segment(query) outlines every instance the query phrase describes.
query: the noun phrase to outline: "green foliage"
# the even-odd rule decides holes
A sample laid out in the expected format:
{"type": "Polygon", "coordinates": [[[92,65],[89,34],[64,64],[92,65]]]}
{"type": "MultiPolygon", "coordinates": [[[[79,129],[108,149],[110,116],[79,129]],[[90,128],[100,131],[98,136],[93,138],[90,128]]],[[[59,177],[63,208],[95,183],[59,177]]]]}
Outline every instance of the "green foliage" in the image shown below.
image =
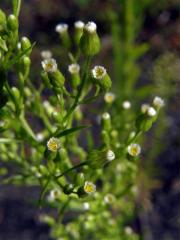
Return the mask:
{"type": "MultiPolygon", "coordinates": [[[[110,73],[102,66],[92,66],[93,56],[100,51],[100,40],[96,31],[96,25],[91,22],[84,26],[80,40],[69,34],[67,25],[59,25],[56,29],[60,37],[61,42],[69,57],[69,65],[62,67],[67,68],[69,75],[58,67],[57,61],[46,52],[42,54],[42,70],[40,70],[41,82],[38,88],[31,78],[31,62],[30,57],[34,46],[27,37],[20,39],[16,20],[7,24],[7,18],[1,10],[0,15],[1,19],[0,26],[0,51],[1,55],[0,62],[0,143],[1,159],[3,167],[0,172],[3,184],[8,184],[32,186],[39,186],[41,190],[37,201],[39,206],[47,205],[55,209],[58,215],[54,216],[41,215],[40,220],[48,224],[51,228],[51,237],[55,239],[106,239],[139,240],[139,235],[129,226],[135,215],[135,200],[138,196],[136,181],[140,159],[141,148],[139,144],[143,138],[144,132],[148,131],[157,119],[160,109],[163,105],[163,100],[159,98],[153,101],[152,105],[139,110],[128,101],[121,102],[133,92],[140,71],[135,62],[147,49],[146,43],[136,47],[134,43],[137,30],[132,30],[131,25],[135,19],[133,1],[122,1],[125,11],[122,33],[117,24],[117,16],[112,10],[110,14],[114,46],[116,73],[120,78],[119,86],[121,90],[117,97],[108,92],[111,86],[110,73]],[[100,118],[98,130],[93,134],[94,122],[88,119],[93,107],[94,115],[100,118]],[[95,108],[95,101],[103,95],[105,101],[101,109],[95,108]],[[17,83],[11,83],[9,73],[13,73],[17,83]],[[73,73],[78,75],[78,82],[71,81],[73,73]],[[119,32],[124,36],[120,40],[124,47],[119,47],[119,32]],[[9,172],[7,165],[14,165],[13,172],[9,172]],[[46,97],[43,92],[48,89],[50,94],[46,97]],[[71,220],[67,217],[69,213],[73,213],[71,220]],[[115,51],[122,51],[122,55],[115,51]],[[99,144],[96,140],[98,134],[99,144]],[[75,45],[77,49],[71,47],[75,45]]],[[[13,13],[17,18],[21,5],[21,1],[13,1],[13,13]]],[[[140,97],[146,95],[151,86],[146,86],[143,91],[138,93],[140,97]]]]}

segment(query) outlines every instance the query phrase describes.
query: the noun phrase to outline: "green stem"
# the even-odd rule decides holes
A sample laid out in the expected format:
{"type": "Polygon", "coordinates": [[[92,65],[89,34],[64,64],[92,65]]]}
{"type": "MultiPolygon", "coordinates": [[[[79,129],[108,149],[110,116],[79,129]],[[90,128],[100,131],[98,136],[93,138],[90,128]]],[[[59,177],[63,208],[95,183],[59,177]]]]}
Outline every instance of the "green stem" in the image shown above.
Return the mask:
{"type": "Polygon", "coordinates": [[[83,74],[82,77],[82,81],[77,94],[73,104],[70,108],[70,110],[69,110],[64,118],[64,121],[68,120],[69,116],[70,116],[77,106],[81,97],[83,91],[88,75],[91,58],[89,57],[88,57],[85,63],[84,68],[83,74]]]}
{"type": "Polygon", "coordinates": [[[35,140],[36,140],[36,137],[34,133],[26,120],[23,115],[20,115],[19,119],[23,127],[28,134],[29,135],[35,140]]]}
{"type": "Polygon", "coordinates": [[[66,171],[59,175],[55,176],[56,179],[58,179],[65,175],[66,174],[72,171],[81,167],[85,165],[87,165],[87,161],[85,161],[81,163],[77,165],[76,165],[73,167],[66,170],[66,171]]]}

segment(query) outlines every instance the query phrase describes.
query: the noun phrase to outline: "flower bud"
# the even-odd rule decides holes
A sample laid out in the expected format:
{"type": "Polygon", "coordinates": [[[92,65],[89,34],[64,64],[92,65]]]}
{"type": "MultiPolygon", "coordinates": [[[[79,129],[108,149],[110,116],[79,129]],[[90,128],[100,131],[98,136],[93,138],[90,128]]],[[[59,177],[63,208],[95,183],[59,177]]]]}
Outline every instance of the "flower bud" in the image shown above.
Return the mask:
{"type": "Polygon", "coordinates": [[[21,61],[21,69],[20,69],[23,75],[24,76],[28,76],[30,68],[31,61],[29,57],[28,56],[24,56],[21,61]]]}
{"type": "Polygon", "coordinates": [[[54,88],[54,89],[58,91],[58,89],[62,90],[61,89],[64,85],[65,80],[63,75],[62,74],[57,68],[57,64],[55,59],[51,58],[52,59],[45,59],[45,60],[41,62],[43,68],[45,72],[47,72],[48,77],[50,81],[50,82],[54,88]]]}
{"type": "Polygon", "coordinates": [[[13,87],[11,89],[13,95],[16,100],[17,104],[20,100],[21,96],[20,97],[20,93],[18,89],[19,88],[13,87]]]}
{"type": "Polygon", "coordinates": [[[97,27],[95,23],[93,22],[88,22],[85,26],[83,32],[83,34],[80,40],[80,46],[82,53],[86,56],[93,56],[97,54],[100,50],[100,40],[97,34],[96,29],[97,27]]]}
{"type": "Polygon", "coordinates": [[[101,120],[102,128],[107,131],[109,131],[111,128],[111,117],[109,113],[106,112],[102,114],[101,120]]]}
{"type": "Polygon", "coordinates": [[[77,87],[80,83],[80,76],[79,74],[80,68],[79,64],[73,63],[75,64],[72,64],[68,66],[68,70],[71,75],[71,82],[72,88],[76,89],[77,87]]]}
{"type": "Polygon", "coordinates": [[[110,150],[104,149],[100,150],[93,150],[89,153],[87,158],[88,164],[88,166],[94,169],[102,168],[104,165],[110,162],[115,159],[115,155],[113,151],[109,149],[110,150]]]}
{"type": "Polygon", "coordinates": [[[107,92],[111,87],[112,83],[110,78],[108,74],[107,73],[106,69],[102,66],[96,66],[92,69],[91,73],[92,73],[93,80],[94,78],[95,83],[99,85],[103,91],[107,92]]]}
{"type": "Polygon", "coordinates": [[[158,109],[162,108],[165,104],[163,99],[157,96],[153,99],[153,104],[156,109],[158,109]]]}
{"type": "Polygon", "coordinates": [[[114,102],[115,98],[115,94],[110,92],[107,92],[104,96],[104,101],[108,104],[112,104],[114,102]]]}
{"type": "Polygon", "coordinates": [[[7,21],[7,25],[9,29],[9,30],[14,31],[16,31],[18,29],[18,25],[19,26],[17,17],[15,15],[11,14],[10,16],[9,14],[7,21]]]}
{"type": "Polygon", "coordinates": [[[21,40],[21,49],[22,51],[26,51],[28,48],[29,50],[27,54],[30,54],[31,52],[31,44],[30,40],[26,37],[23,37],[21,40]]]}
{"type": "Polygon", "coordinates": [[[76,185],[82,186],[84,184],[85,176],[84,178],[84,173],[78,173],[76,177],[76,185]]]}
{"type": "Polygon", "coordinates": [[[64,23],[61,23],[57,25],[55,29],[56,32],[58,33],[62,40],[63,45],[68,49],[71,47],[71,43],[70,38],[68,32],[68,25],[64,23]]]}
{"type": "Polygon", "coordinates": [[[82,37],[84,26],[85,25],[84,22],[80,21],[76,21],[74,24],[75,31],[74,36],[74,40],[77,45],[78,45],[81,37],[82,37]]]}

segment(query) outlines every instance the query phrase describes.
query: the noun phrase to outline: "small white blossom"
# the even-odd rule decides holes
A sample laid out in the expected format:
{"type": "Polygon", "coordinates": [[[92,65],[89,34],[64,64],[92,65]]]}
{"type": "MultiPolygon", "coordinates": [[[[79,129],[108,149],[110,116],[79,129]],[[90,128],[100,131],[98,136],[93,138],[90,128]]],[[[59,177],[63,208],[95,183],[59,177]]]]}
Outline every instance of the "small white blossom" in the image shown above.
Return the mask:
{"type": "Polygon", "coordinates": [[[83,209],[87,211],[88,209],[89,211],[90,206],[88,202],[84,202],[83,205],[83,209]]]}
{"type": "Polygon", "coordinates": [[[111,118],[110,114],[107,112],[106,112],[102,114],[102,119],[106,120],[111,118]]]}
{"type": "Polygon", "coordinates": [[[44,140],[44,135],[41,133],[37,133],[36,136],[37,141],[40,142],[44,140]]]}
{"type": "Polygon", "coordinates": [[[107,92],[104,96],[104,100],[106,103],[110,103],[114,102],[115,98],[115,94],[110,92],[107,92]]]}
{"type": "Polygon", "coordinates": [[[142,104],[141,107],[141,111],[143,114],[147,113],[147,112],[150,107],[150,105],[145,103],[146,104],[142,104]]]}
{"type": "Polygon", "coordinates": [[[115,198],[113,194],[108,193],[108,194],[104,196],[104,202],[108,204],[112,204],[115,200],[115,198]]]}
{"type": "Polygon", "coordinates": [[[41,63],[44,70],[44,71],[52,73],[57,71],[57,64],[55,59],[51,58],[50,59],[46,59],[43,61],[41,63]]]}
{"type": "Polygon", "coordinates": [[[60,34],[62,34],[68,30],[68,24],[64,23],[62,23],[58,24],[55,28],[55,31],[59,33],[60,34]]]}
{"type": "Polygon", "coordinates": [[[88,33],[92,33],[96,32],[97,26],[94,22],[90,21],[85,25],[84,29],[85,27],[85,29],[88,33]]]}
{"type": "Polygon", "coordinates": [[[95,66],[92,70],[92,74],[93,78],[100,80],[103,79],[106,74],[107,73],[105,68],[102,66],[95,66]]]}
{"type": "Polygon", "coordinates": [[[83,22],[79,20],[80,21],[76,21],[74,24],[74,27],[78,29],[83,29],[85,24],[83,23],[85,22],[83,22]]]}
{"type": "Polygon", "coordinates": [[[88,194],[90,194],[95,193],[96,189],[96,184],[95,186],[92,182],[86,181],[84,185],[84,191],[88,194]]]}
{"type": "Polygon", "coordinates": [[[52,139],[51,137],[47,143],[47,146],[48,150],[52,151],[53,152],[57,152],[58,149],[59,151],[60,146],[60,142],[58,138],[52,137],[52,139]]]}
{"type": "Polygon", "coordinates": [[[72,74],[78,74],[80,70],[80,68],[79,64],[75,63],[71,64],[68,66],[68,71],[72,74]]]}
{"type": "Polygon", "coordinates": [[[156,115],[156,111],[153,107],[149,107],[147,111],[148,116],[152,117],[156,115]]]}
{"type": "Polygon", "coordinates": [[[158,96],[156,96],[153,101],[153,105],[156,107],[160,108],[164,106],[164,100],[158,96]]]}
{"type": "Polygon", "coordinates": [[[41,57],[44,59],[48,59],[52,58],[52,52],[49,50],[43,50],[41,53],[41,57]]]}
{"type": "Polygon", "coordinates": [[[110,161],[114,160],[115,158],[115,154],[112,150],[108,150],[106,156],[107,160],[110,161]]]}
{"type": "Polygon", "coordinates": [[[17,47],[18,50],[21,50],[21,44],[22,43],[18,42],[17,47]]]}
{"type": "Polygon", "coordinates": [[[128,153],[132,156],[134,157],[139,155],[141,152],[141,148],[139,144],[133,143],[129,145],[128,148],[128,153]]]}
{"type": "Polygon", "coordinates": [[[48,201],[52,202],[58,199],[60,195],[61,192],[57,189],[52,189],[54,190],[51,190],[47,198],[48,200],[48,201]]]}
{"type": "Polygon", "coordinates": [[[125,109],[129,109],[131,107],[131,103],[129,101],[125,101],[122,103],[122,107],[125,109]]]}
{"type": "Polygon", "coordinates": [[[126,228],[125,226],[125,230],[124,228],[126,234],[129,235],[131,235],[133,232],[132,228],[128,226],[126,228]]]}

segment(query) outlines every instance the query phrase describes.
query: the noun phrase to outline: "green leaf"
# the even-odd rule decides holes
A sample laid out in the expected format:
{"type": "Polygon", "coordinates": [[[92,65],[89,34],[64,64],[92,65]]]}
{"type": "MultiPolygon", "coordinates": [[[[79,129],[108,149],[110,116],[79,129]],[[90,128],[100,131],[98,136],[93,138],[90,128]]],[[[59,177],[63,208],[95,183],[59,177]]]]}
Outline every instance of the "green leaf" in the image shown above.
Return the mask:
{"type": "Polygon", "coordinates": [[[0,143],[5,143],[6,144],[14,142],[20,142],[20,140],[7,138],[0,138],[0,143]]]}
{"type": "Polygon", "coordinates": [[[13,13],[17,18],[19,16],[21,5],[21,0],[13,0],[12,5],[13,3],[13,13]]]}
{"type": "Polygon", "coordinates": [[[87,125],[81,125],[83,126],[78,126],[73,128],[67,129],[63,131],[57,132],[55,134],[56,137],[62,137],[73,133],[81,130],[87,128],[91,127],[87,125]]]}
{"type": "Polygon", "coordinates": [[[18,54],[8,62],[9,63],[5,65],[4,68],[6,71],[8,70],[15,64],[25,55],[27,54],[25,53],[28,53],[31,49],[32,51],[32,49],[36,43],[33,43],[32,46],[26,49],[19,54],[18,54]]]}
{"type": "Polygon", "coordinates": [[[0,36],[0,49],[5,50],[3,51],[8,51],[8,50],[5,40],[3,40],[0,36]]]}

